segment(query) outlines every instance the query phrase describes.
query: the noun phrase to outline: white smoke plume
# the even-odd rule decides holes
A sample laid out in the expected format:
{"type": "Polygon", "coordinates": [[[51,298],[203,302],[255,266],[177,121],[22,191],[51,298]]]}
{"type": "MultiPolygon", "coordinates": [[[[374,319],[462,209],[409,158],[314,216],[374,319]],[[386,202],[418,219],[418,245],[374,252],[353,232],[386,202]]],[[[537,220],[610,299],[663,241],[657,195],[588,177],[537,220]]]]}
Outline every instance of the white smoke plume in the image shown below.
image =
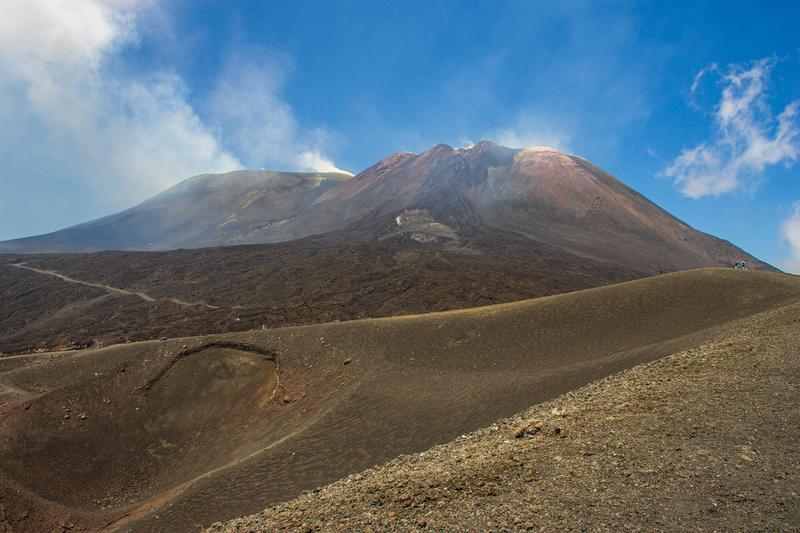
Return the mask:
{"type": "Polygon", "coordinates": [[[191,103],[191,89],[179,75],[166,67],[145,72],[127,67],[123,52],[134,49],[142,36],[144,15],[159,7],[148,0],[4,0],[0,6],[0,156],[4,159],[3,190],[13,190],[11,180],[50,180],[55,172],[67,190],[85,189],[112,208],[127,206],[194,174],[234,170],[245,166],[313,170],[336,168],[324,154],[325,135],[300,128],[290,106],[279,97],[286,69],[277,62],[247,63],[234,58],[219,74],[210,114],[203,119],[191,103]]]}

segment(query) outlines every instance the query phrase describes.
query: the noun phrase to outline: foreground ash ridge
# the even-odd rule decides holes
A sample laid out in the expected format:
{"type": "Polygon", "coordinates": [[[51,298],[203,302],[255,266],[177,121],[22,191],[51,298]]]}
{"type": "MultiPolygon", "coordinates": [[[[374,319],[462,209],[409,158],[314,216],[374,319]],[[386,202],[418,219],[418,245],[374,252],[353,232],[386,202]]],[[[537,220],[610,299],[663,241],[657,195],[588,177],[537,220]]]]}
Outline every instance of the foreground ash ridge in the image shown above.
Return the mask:
{"type": "MultiPolygon", "coordinates": [[[[486,525],[522,529],[520,504],[532,500],[520,477],[574,488],[600,476],[595,487],[626,498],[616,474],[684,479],[665,466],[662,474],[635,471],[641,463],[623,459],[643,452],[641,468],[649,471],[650,438],[663,439],[691,452],[684,466],[673,466],[704,488],[692,469],[702,455],[693,444],[728,446],[725,436],[736,430],[757,439],[741,452],[752,458],[785,441],[761,433],[763,409],[774,409],[776,425],[787,428],[796,409],[792,382],[777,380],[778,371],[794,372],[795,313],[800,294],[797,278],[781,274],[711,269],[678,273],[534,300],[458,311],[129,344],[91,350],[0,358],[0,515],[7,525],[24,530],[52,530],[69,524],[73,530],[187,531],[253,512],[399,456],[428,449],[613,373],[675,353],[707,354],[721,346],[731,361],[716,355],[706,371],[693,359],[652,382],[587,389],[612,419],[596,420],[590,405],[558,400],[565,411],[533,411],[435,451],[430,465],[462,478],[442,476],[424,493],[420,484],[431,482],[425,466],[402,458],[385,469],[353,479],[244,522],[260,528],[352,525],[355,529],[423,527],[422,521],[459,528],[482,515],[486,525]],[[349,503],[357,479],[368,480],[376,497],[349,503]],[[463,471],[448,463],[449,451],[475,445],[473,456],[462,455],[463,471]],[[752,406],[738,418],[717,412],[724,403],[752,406]],[[584,450],[617,463],[578,464],[584,450]],[[453,512],[428,513],[437,502],[449,502],[453,512]],[[711,419],[720,423],[706,439],[699,432],[711,419]],[[742,377],[748,372],[762,377],[769,390],[742,377]],[[675,393],[682,400],[659,406],[658,397],[675,393]],[[650,424],[671,434],[666,436],[635,429],[650,424]],[[658,426],[647,413],[667,413],[658,426]],[[392,475],[408,477],[395,491],[392,475]],[[505,468],[513,456],[522,470],[505,468]],[[641,393],[657,394],[642,404],[641,393]],[[599,433],[602,426],[618,438],[599,433]]],[[[779,472],[772,461],[757,475],[745,468],[731,483],[719,478],[716,504],[733,505],[719,490],[735,491],[750,477],[766,488],[764,476],[779,472]]],[[[559,507],[542,495],[535,505],[542,527],[566,525],[559,507]]],[[[682,502],[690,518],[709,495],[685,490],[682,502]]],[[[623,509],[614,518],[621,528],[643,522],[623,509]]],[[[797,487],[797,471],[784,468],[779,487],[797,487]]],[[[780,525],[780,515],[768,510],[758,523],[780,525]]],[[[685,354],[663,361],[671,369],[685,354]]],[[[598,516],[583,510],[587,523],[598,516]]],[[[642,506],[643,517],[657,512],[642,506]]],[[[731,457],[727,447],[718,457],[731,457]]]]}
{"type": "Polygon", "coordinates": [[[800,520],[800,473],[796,443],[800,435],[797,376],[800,372],[797,335],[800,305],[793,304],[719,327],[708,342],[593,383],[453,441],[418,454],[402,456],[378,468],[367,470],[259,513],[209,528],[212,533],[232,532],[377,530],[488,531],[629,531],[645,529],[652,531],[794,531],[800,520]]]}

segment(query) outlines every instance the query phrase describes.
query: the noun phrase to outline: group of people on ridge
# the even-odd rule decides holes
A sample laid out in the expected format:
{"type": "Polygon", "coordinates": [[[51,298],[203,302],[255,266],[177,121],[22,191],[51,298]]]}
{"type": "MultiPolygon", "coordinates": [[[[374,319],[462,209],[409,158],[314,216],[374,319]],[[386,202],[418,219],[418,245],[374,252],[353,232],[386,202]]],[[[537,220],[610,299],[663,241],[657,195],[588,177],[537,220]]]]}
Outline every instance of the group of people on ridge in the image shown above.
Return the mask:
{"type": "Polygon", "coordinates": [[[737,270],[747,270],[746,266],[746,262],[744,260],[740,260],[736,262],[734,268],[737,270]]]}

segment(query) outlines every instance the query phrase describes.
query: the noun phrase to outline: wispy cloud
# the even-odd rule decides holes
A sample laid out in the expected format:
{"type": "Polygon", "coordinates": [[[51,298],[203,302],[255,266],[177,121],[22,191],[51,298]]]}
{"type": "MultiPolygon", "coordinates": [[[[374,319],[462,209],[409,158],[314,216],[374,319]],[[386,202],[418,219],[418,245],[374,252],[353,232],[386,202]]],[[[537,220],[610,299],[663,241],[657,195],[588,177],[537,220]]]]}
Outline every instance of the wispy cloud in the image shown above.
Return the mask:
{"type": "Polygon", "coordinates": [[[230,55],[218,76],[209,100],[208,111],[219,130],[224,144],[231,147],[244,161],[251,168],[267,166],[296,170],[319,171],[341,171],[324,153],[332,133],[323,128],[304,128],[299,124],[291,107],[280,94],[294,67],[290,58],[274,50],[254,48],[241,49],[230,55]]]}
{"type": "Polygon", "coordinates": [[[565,133],[555,132],[549,132],[542,128],[530,127],[532,128],[511,128],[500,130],[494,135],[499,144],[513,148],[548,147],[567,152],[569,151],[569,144],[570,136],[565,133]]]}
{"type": "Polygon", "coordinates": [[[320,151],[312,149],[307,149],[298,153],[294,160],[296,168],[300,170],[305,170],[319,172],[335,172],[352,175],[354,174],[338,167],[320,151]]]}
{"type": "Polygon", "coordinates": [[[800,122],[798,116],[800,101],[792,101],[775,117],[771,111],[768,99],[768,87],[775,60],[767,57],[746,66],[733,64],[725,70],[713,64],[700,71],[693,81],[691,93],[696,94],[705,76],[718,76],[722,94],[712,113],[712,130],[709,138],[693,147],[684,149],[661,173],[673,179],[683,195],[692,198],[716,196],[759,183],[767,167],[778,164],[792,165],[800,154],[800,122]]]}
{"type": "Polygon", "coordinates": [[[554,125],[559,122],[542,114],[533,114],[529,112],[519,112],[514,120],[509,126],[495,130],[491,135],[499,144],[513,148],[526,148],[544,146],[554,148],[566,152],[570,150],[571,134],[563,128],[554,125]]]}
{"type": "MultiPolygon", "coordinates": [[[[241,166],[237,158],[221,147],[211,130],[205,125],[187,102],[188,89],[180,77],[170,71],[158,71],[142,76],[128,76],[113,61],[116,52],[137,42],[137,16],[149,3],[137,0],[52,2],[44,0],[6,0],[0,24],[0,84],[5,110],[12,109],[0,128],[23,129],[34,123],[39,124],[46,134],[37,145],[17,147],[32,159],[53,153],[73,154],[61,167],[63,174],[87,182],[89,187],[120,201],[153,193],[181,178],[197,173],[230,170],[241,166]]],[[[26,175],[24,167],[18,174],[26,175]]]]}
{"type": "Polygon", "coordinates": [[[800,274],[800,201],[794,205],[792,214],[788,218],[783,221],[781,228],[782,237],[788,244],[790,248],[790,254],[787,260],[783,262],[782,266],[785,270],[800,274]]]}

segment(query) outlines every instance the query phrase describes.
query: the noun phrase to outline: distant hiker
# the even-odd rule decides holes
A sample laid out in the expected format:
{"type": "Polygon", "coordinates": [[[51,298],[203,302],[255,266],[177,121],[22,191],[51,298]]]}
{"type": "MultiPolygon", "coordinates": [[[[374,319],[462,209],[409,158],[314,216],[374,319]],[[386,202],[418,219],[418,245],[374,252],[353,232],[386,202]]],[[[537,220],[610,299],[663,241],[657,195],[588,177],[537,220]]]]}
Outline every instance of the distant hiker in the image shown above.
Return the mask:
{"type": "Polygon", "coordinates": [[[740,270],[741,268],[741,261],[737,261],[734,266],[735,270],[740,270]]]}

